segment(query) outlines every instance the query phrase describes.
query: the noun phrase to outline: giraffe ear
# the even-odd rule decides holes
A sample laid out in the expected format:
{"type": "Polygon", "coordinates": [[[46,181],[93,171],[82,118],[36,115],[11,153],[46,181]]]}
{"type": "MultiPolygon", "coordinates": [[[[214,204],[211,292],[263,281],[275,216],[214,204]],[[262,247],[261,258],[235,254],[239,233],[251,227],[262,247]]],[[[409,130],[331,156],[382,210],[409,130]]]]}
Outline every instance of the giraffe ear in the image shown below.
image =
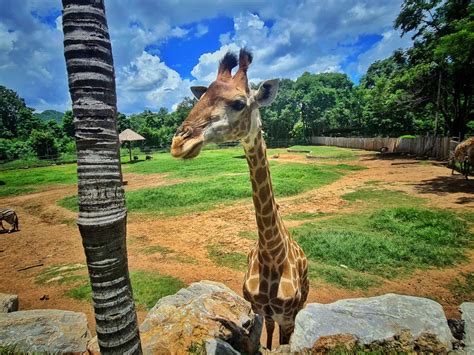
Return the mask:
{"type": "Polygon", "coordinates": [[[260,85],[260,86],[256,94],[256,101],[259,105],[260,106],[267,106],[271,104],[275,98],[276,97],[279,85],[279,80],[277,79],[273,79],[265,81],[260,85]]]}
{"type": "Polygon", "coordinates": [[[207,91],[207,87],[203,86],[193,86],[190,88],[194,96],[199,100],[203,94],[207,91]]]}

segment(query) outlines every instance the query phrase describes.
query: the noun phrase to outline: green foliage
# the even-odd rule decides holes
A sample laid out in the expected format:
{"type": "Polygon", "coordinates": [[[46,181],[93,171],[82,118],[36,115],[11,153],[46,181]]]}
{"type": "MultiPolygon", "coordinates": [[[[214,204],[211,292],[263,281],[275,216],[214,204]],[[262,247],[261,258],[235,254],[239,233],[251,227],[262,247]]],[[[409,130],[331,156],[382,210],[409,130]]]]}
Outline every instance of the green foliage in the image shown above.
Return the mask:
{"type": "MultiPolygon", "coordinates": [[[[405,35],[409,33],[416,39],[411,47],[406,50],[397,50],[389,57],[372,63],[358,85],[354,85],[344,73],[304,73],[295,80],[281,79],[277,97],[271,105],[261,109],[264,134],[268,147],[307,142],[315,135],[351,136],[395,136],[435,134],[461,136],[474,133],[473,106],[474,78],[474,4],[467,0],[431,1],[405,0],[394,24],[405,35]]],[[[70,141],[74,133],[73,118],[70,110],[64,114],[61,125],[57,125],[59,113],[51,110],[36,115],[14,91],[0,86],[0,139],[12,140],[11,143],[0,142],[0,159],[29,159],[32,151],[36,153],[51,150],[54,157],[54,146],[59,153],[74,153],[70,141]],[[36,130],[55,137],[55,144],[45,138],[33,148],[29,139],[30,133],[36,130]],[[21,142],[21,150],[12,149],[13,144],[18,145],[17,141],[21,142]]],[[[195,103],[195,99],[185,98],[173,113],[162,107],[158,112],[145,111],[127,116],[121,113],[117,114],[117,129],[121,132],[128,127],[146,137],[146,141],[132,143],[132,148],[143,148],[147,153],[151,148],[168,148],[177,128],[187,116],[195,103]]]]}
{"type": "Polygon", "coordinates": [[[62,117],[61,124],[62,124],[62,128],[64,132],[67,137],[74,137],[75,131],[74,122],[74,118],[73,114],[71,110],[67,110],[62,117]]]}
{"type": "Polygon", "coordinates": [[[40,113],[34,113],[34,116],[38,118],[43,121],[49,121],[51,120],[59,124],[62,120],[64,113],[54,110],[46,110],[40,113]]]}
{"type": "Polygon", "coordinates": [[[30,135],[29,142],[36,154],[39,159],[54,159],[58,157],[58,146],[54,135],[52,132],[44,131],[33,130],[30,135]]]}
{"type": "Polygon", "coordinates": [[[337,266],[344,265],[351,271],[356,271],[389,278],[393,278],[410,272],[416,268],[440,267],[451,266],[465,260],[464,250],[471,242],[473,237],[466,224],[453,213],[442,211],[431,211],[418,208],[410,208],[400,207],[375,212],[336,216],[326,220],[309,223],[294,229],[293,233],[304,250],[309,259],[326,265],[337,266]]]}

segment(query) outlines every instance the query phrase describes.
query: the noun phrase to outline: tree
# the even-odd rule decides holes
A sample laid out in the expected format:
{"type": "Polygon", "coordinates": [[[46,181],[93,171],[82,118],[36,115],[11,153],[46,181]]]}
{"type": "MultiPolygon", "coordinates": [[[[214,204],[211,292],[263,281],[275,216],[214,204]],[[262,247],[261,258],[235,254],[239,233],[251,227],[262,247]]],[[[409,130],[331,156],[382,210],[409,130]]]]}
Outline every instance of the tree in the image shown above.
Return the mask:
{"type": "Polygon", "coordinates": [[[472,118],[473,105],[472,101],[473,87],[473,38],[472,34],[474,15],[474,4],[469,0],[405,0],[402,9],[395,22],[395,28],[402,29],[402,35],[409,33],[415,33],[412,37],[415,41],[414,46],[407,51],[408,63],[411,68],[421,67],[416,70],[416,74],[422,74],[418,78],[418,83],[424,83],[418,87],[416,96],[418,105],[429,105],[443,116],[446,129],[450,134],[462,136],[466,133],[468,121],[472,118]]]}
{"type": "Polygon", "coordinates": [[[64,114],[62,118],[62,129],[66,136],[70,137],[74,137],[75,131],[74,122],[74,118],[73,114],[71,110],[67,110],[64,114]]]}
{"type": "Polygon", "coordinates": [[[33,130],[30,135],[29,141],[30,145],[33,149],[39,159],[56,159],[58,156],[58,146],[54,135],[49,131],[43,131],[33,130]]]}
{"type": "Polygon", "coordinates": [[[41,121],[37,118],[33,116],[33,110],[27,107],[23,99],[19,97],[16,92],[0,85],[0,138],[9,138],[9,139],[24,135],[28,136],[32,129],[41,125],[41,121]],[[24,131],[29,129],[29,132],[24,131]]]}
{"type": "Polygon", "coordinates": [[[108,30],[103,0],[63,0],[63,12],[64,50],[74,117],[76,118],[76,144],[77,148],[79,211],[78,225],[82,238],[91,284],[99,346],[103,354],[122,353],[141,353],[141,348],[134,302],[128,270],[126,242],[126,212],[116,122],[117,117],[115,79],[111,45],[108,30]]]}

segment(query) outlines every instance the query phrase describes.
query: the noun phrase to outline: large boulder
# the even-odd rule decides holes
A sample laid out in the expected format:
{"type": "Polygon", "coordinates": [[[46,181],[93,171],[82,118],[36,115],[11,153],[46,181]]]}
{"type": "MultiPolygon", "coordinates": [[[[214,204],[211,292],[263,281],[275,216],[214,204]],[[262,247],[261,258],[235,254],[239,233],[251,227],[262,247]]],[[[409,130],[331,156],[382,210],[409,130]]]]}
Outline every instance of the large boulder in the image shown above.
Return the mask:
{"type": "Polygon", "coordinates": [[[32,310],[28,311],[21,311],[9,313],[0,313],[0,346],[12,346],[16,352],[23,353],[84,353],[90,336],[87,325],[87,319],[85,314],[70,311],[54,310],[32,310]]]}
{"type": "Polygon", "coordinates": [[[16,295],[0,293],[0,313],[6,313],[13,312],[18,310],[18,296],[16,295]]]}
{"type": "Polygon", "coordinates": [[[470,354],[474,354],[474,303],[470,302],[466,302],[460,305],[460,309],[462,313],[461,317],[464,322],[464,339],[463,339],[465,347],[465,351],[470,354]]]}
{"type": "Polygon", "coordinates": [[[307,349],[323,353],[330,350],[339,349],[345,350],[357,348],[383,351],[402,352],[419,351],[424,352],[445,353],[451,350],[454,339],[449,328],[441,305],[434,301],[423,298],[393,294],[387,294],[376,297],[341,300],[330,304],[309,304],[297,314],[295,330],[290,342],[292,351],[300,351],[307,349]]]}
{"type": "Polygon", "coordinates": [[[184,354],[206,350],[207,354],[235,354],[242,353],[253,354],[258,350],[262,326],[262,319],[251,310],[250,304],[234,292],[222,284],[208,281],[203,281],[191,284],[188,288],[182,289],[174,295],[162,298],[149,312],[140,328],[143,352],[147,354],[184,354]]]}

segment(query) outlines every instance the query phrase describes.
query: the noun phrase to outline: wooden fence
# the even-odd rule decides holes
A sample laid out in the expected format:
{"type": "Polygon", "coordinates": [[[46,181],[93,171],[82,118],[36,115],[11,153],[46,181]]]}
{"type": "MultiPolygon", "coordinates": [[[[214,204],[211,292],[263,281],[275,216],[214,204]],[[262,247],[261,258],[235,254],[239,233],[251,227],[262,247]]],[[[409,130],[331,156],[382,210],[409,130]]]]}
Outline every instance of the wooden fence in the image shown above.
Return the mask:
{"type": "Polygon", "coordinates": [[[451,142],[450,137],[427,137],[405,138],[354,138],[332,137],[312,137],[311,142],[316,145],[334,146],[347,148],[360,149],[372,151],[380,151],[382,147],[387,147],[387,152],[392,153],[404,153],[435,158],[439,160],[445,160],[449,158],[450,152],[458,142],[451,142]]]}

